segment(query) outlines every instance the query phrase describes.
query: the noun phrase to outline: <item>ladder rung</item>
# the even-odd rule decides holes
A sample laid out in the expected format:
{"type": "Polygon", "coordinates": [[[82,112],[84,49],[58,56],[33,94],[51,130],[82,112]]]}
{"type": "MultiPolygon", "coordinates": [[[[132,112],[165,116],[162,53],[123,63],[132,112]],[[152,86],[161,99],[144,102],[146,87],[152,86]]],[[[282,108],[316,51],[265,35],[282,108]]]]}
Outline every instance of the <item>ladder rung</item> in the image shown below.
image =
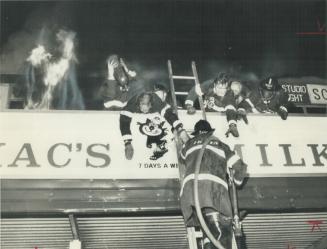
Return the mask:
{"type": "Polygon", "coordinates": [[[195,77],[193,76],[177,76],[173,75],[172,78],[175,79],[188,79],[195,80],[195,77]]]}
{"type": "Polygon", "coordinates": [[[175,92],[175,94],[180,95],[188,95],[188,92],[175,92]]]}

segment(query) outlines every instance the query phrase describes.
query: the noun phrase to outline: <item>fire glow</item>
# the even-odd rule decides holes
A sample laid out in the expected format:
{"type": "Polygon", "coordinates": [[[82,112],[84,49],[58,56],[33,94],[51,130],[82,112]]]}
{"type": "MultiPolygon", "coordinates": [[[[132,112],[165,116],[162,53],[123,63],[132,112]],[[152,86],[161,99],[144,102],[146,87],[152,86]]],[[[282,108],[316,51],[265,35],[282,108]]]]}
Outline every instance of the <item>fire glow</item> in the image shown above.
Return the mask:
{"type": "MultiPolygon", "coordinates": [[[[68,81],[76,78],[74,77],[70,77],[71,74],[75,74],[73,64],[77,62],[74,50],[75,50],[75,46],[74,41],[76,36],[74,32],[62,30],[59,30],[56,35],[56,41],[58,45],[56,49],[60,55],[58,56],[54,56],[46,50],[45,46],[38,44],[37,47],[32,50],[26,61],[31,64],[32,70],[28,70],[26,78],[30,79],[31,82],[28,85],[27,103],[25,109],[42,109],[47,110],[52,109],[52,103],[54,96],[54,90],[61,84],[70,84],[77,85],[76,81],[72,83],[68,81]],[[33,95],[36,92],[41,92],[41,96],[39,100],[33,100],[33,95]],[[40,79],[36,79],[35,70],[37,70],[43,75],[40,79]],[[42,82],[35,82],[39,80],[42,82]]],[[[67,98],[60,96],[65,102],[67,98]]],[[[66,85],[61,87],[67,87],[66,85]]]]}

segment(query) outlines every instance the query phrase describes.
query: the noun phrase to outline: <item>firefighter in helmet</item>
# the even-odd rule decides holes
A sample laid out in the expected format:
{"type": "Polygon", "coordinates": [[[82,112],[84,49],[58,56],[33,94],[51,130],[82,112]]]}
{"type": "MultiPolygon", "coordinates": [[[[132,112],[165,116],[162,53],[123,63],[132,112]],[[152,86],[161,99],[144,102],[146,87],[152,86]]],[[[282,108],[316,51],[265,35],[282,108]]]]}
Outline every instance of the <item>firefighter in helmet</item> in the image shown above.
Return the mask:
{"type": "Polygon", "coordinates": [[[185,102],[186,109],[188,114],[194,114],[196,110],[195,111],[194,103],[198,96],[203,96],[204,102],[204,107],[206,111],[213,112],[222,112],[226,113],[227,121],[229,125],[229,129],[227,130],[226,135],[232,134],[234,137],[238,137],[239,133],[237,128],[237,124],[238,114],[236,108],[236,98],[234,93],[231,87],[231,81],[229,75],[225,73],[220,73],[215,79],[211,79],[204,82],[198,87],[194,87],[190,90],[185,102]]]}
{"type": "Polygon", "coordinates": [[[136,72],[128,69],[123,59],[118,57],[118,55],[114,54],[108,57],[107,62],[107,77],[104,83],[101,88],[102,88],[101,92],[104,102],[104,108],[107,110],[120,110],[126,105],[128,98],[128,94],[129,86],[130,82],[136,78],[136,72]]]}
{"type": "Polygon", "coordinates": [[[287,107],[288,105],[287,96],[278,83],[278,80],[274,77],[269,77],[269,78],[262,80],[259,85],[259,88],[253,90],[250,94],[248,98],[243,102],[243,106],[247,112],[262,113],[276,113],[282,118],[280,119],[286,120],[288,116],[288,111],[287,107]]]}
{"type": "MultiPolygon", "coordinates": [[[[213,135],[214,130],[206,120],[199,120],[194,127],[193,138],[189,139],[185,144],[181,152],[181,158],[184,162],[186,169],[185,176],[183,180],[180,194],[181,200],[181,207],[184,219],[187,226],[198,226],[198,219],[195,210],[195,202],[193,193],[194,185],[196,161],[204,142],[209,139],[209,142],[205,148],[198,177],[199,181],[198,185],[199,197],[199,202],[203,216],[210,230],[218,241],[227,249],[231,249],[232,237],[232,208],[228,190],[227,175],[230,169],[234,169],[234,181],[236,185],[241,185],[247,171],[247,165],[231,150],[229,146],[221,141],[213,135]]],[[[204,249],[210,249],[215,248],[208,238],[204,238],[204,249]]]]}

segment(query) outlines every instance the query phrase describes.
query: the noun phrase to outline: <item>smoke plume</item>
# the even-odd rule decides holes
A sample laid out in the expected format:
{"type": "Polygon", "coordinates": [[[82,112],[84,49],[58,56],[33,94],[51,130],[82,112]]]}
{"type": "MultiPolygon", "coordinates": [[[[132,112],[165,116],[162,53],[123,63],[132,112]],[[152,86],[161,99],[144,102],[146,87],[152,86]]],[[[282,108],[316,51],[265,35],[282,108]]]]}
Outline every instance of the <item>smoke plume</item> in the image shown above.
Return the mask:
{"type": "Polygon", "coordinates": [[[34,10],[27,18],[21,29],[13,32],[3,44],[1,44],[0,53],[0,74],[23,74],[23,66],[27,57],[28,57],[31,50],[38,45],[42,45],[46,47],[52,47],[53,35],[60,27],[67,27],[72,26],[73,20],[74,20],[70,5],[60,3],[55,5],[50,2],[44,3],[34,10]],[[68,15],[71,18],[63,18],[68,15]]]}

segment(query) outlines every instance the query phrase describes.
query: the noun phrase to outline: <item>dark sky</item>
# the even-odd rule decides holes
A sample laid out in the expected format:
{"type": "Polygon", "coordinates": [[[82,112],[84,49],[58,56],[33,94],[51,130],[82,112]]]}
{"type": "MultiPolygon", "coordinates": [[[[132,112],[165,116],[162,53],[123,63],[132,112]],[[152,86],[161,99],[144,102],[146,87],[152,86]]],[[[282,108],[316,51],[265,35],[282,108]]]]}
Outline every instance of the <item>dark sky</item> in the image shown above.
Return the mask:
{"type": "MultiPolygon", "coordinates": [[[[252,72],[261,77],[271,74],[313,75],[326,77],[326,35],[296,35],[297,32],[318,31],[318,25],[326,30],[326,1],[306,0],[299,1],[293,0],[225,0],[204,1],[158,0],[117,0],[115,1],[37,1],[1,2],[1,53],[9,55],[15,51],[20,53],[9,57],[13,60],[25,59],[27,53],[34,45],[36,35],[45,24],[50,30],[63,27],[73,30],[77,33],[79,67],[83,73],[95,74],[103,69],[105,58],[112,53],[119,53],[133,63],[143,63],[146,67],[157,66],[165,67],[167,58],[173,59],[175,65],[185,64],[189,65],[190,60],[196,60],[200,68],[200,75],[206,74],[215,64],[231,66],[245,72],[252,72]]],[[[17,67],[18,62],[12,66],[4,67],[8,72],[17,67]]],[[[7,58],[1,62],[8,64],[10,59],[7,58]]]]}

